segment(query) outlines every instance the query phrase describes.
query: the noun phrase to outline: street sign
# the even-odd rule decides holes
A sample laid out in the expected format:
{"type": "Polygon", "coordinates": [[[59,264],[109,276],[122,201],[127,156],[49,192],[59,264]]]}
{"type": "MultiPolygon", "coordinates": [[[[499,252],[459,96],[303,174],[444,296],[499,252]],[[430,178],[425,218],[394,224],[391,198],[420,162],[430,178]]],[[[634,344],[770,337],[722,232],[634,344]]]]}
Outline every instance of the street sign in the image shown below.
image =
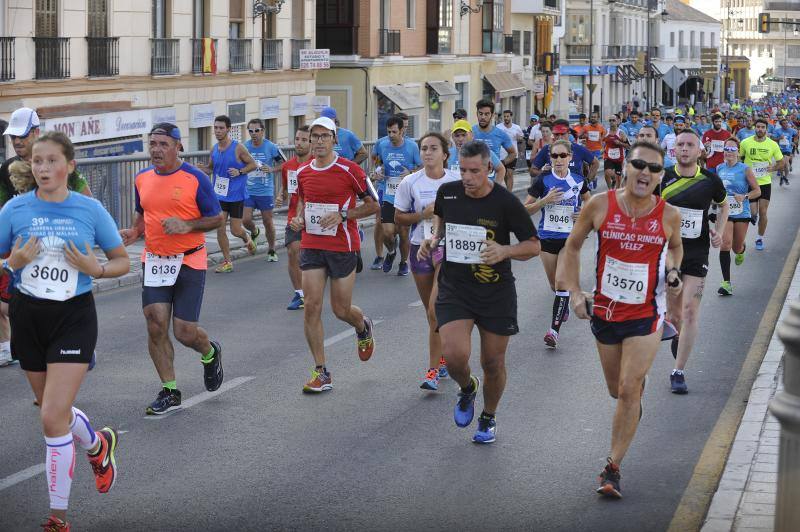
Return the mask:
{"type": "Polygon", "coordinates": [[[594,83],[590,83],[586,85],[588,86],[590,92],[594,92],[597,86],[598,85],[594,83]]]}
{"type": "Polygon", "coordinates": [[[665,73],[662,79],[670,88],[677,91],[683,83],[687,80],[687,76],[679,69],[677,67],[673,66],[670,70],[665,73]]]}
{"type": "Polygon", "coordinates": [[[330,69],[330,49],[300,49],[300,69],[330,69]]]}

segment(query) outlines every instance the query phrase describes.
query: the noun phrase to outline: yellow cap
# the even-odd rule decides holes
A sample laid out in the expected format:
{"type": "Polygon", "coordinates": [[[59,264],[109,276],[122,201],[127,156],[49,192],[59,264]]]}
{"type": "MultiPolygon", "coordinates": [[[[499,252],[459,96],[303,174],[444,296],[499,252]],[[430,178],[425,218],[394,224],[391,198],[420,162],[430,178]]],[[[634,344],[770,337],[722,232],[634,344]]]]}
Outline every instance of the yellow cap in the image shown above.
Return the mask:
{"type": "Polygon", "coordinates": [[[461,119],[455,122],[452,128],[453,133],[457,131],[462,130],[468,132],[472,132],[472,125],[466,120],[461,119]]]}

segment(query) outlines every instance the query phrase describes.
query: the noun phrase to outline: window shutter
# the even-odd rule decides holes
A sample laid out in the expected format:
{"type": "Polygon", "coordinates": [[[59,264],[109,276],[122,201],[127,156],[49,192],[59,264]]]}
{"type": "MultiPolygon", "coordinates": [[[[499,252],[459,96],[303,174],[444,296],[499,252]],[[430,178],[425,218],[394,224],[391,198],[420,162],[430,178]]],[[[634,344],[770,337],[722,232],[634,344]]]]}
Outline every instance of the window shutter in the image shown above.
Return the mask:
{"type": "Polygon", "coordinates": [[[58,37],[58,0],[36,0],[36,14],[35,31],[37,37],[58,37]]]}

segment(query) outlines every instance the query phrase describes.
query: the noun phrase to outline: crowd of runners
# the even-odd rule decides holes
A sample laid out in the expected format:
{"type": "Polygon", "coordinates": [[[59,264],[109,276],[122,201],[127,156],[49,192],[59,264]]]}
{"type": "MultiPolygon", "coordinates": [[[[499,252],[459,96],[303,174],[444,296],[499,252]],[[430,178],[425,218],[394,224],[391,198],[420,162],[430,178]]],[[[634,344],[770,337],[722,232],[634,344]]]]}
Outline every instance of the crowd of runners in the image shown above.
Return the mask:
{"type": "Polygon", "coordinates": [[[427,321],[427,352],[420,341],[421,389],[435,392],[448,376],[459,385],[453,421],[467,428],[475,418],[478,391],[484,396],[472,441],[484,444],[496,441],[498,405],[506,383],[505,356],[511,336],[518,332],[516,288],[511,263],[540,256],[553,300],[552,319],[543,336],[546,347],[556,349],[569,316],[590,321],[609,394],[617,400],[609,450],[596,492],[621,498],[619,467],[640,421],[646,378],[661,341],[668,340],[676,363],[668,379],[673,394],[688,393],[685,369],[698,334],[700,305],[713,246],[723,278],[717,294],[732,297],[731,250],[736,267],[745,263],[747,228],[757,226],[756,251],[765,249],[773,176],[788,187],[792,155],[797,149],[798,104],[795,95],[787,94],[753,103],[726,105],[707,114],[628,108],[603,120],[596,112],[573,123],[563,118],[532,115],[524,128],[505,110],[497,121],[494,102],[480,99],[474,107],[477,124],[468,123],[466,110],[456,110],[451,130],[426,132],[417,140],[407,136],[408,116],[392,115],[370,155],[354,133],[340,126],[333,107],[294,132],[294,156],[289,159],[264,134],[264,123],[257,118],[246,124],[250,140],[242,144],[231,138],[229,117],[218,116],[213,126],[217,142],[205,164],[194,166],[181,159],[181,131],[172,123],[155,124],[147,137],[151,165],[135,175],[135,218],[130,228],[118,228],[77,170],[72,143],[63,133],[41,131],[37,112],[26,107],[13,112],[6,133],[17,155],[0,166],[0,254],[3,258],[0,288],[0,366],[20,363],[41,413],[51,511],[46,530],[70,530],[66,518],[76,444],[86,452],[101,494],[114,485],[119,434],[111,427],[95,430],[89,416],[73,405],[85,374],[94,364],[98,330],[91,280],[126,275],[131,264],[125,247],[143,238],[142,310],[147,324],[148,347],[159,381],[157,396],[145,408],[147,415],[162,415],[181,406],[170,328],[176,341],[197,353],[207,391],[217,391],[224,381],[221,342],[199,325],[208,260],[204,233],[216,230],[224,259],[214,272],[233,273],[227,229],[255,254],[260,231],[252,213],[260,211],[270,262],[278,261],[274,207],[289,207],[284,242],[292,294],[287,309],[304,311],[304,333],[315,365],[302,391],[321,394],[334,386],[326,357],[322,319],[326,286],[333,315],[355,329],[357,356],[367,362],[377,349],[373,321],[353,301],[364,236],[357,221],[374,216],[375,258],[369,269],[413,277],[427,321]],[[580,285],[580,252],[591,232],[596,232],[594,287],[580,285]],[[522,201],[514,192],[514,174],[525,170],[524,158],[532,183],[522,201]],[[478,327],[481,375],[471,369],[471,333],[478,327]]]}

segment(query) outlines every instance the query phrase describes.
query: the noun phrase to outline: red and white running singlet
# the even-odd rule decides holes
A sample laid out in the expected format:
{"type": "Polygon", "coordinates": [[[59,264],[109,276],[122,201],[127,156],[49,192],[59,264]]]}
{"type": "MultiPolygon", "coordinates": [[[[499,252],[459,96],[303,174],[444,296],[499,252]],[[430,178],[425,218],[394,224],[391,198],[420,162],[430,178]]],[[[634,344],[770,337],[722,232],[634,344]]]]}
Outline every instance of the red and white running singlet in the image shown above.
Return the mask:
{"type": "Polygon", "coordinates": [[[594,315],[606,321],[619,322],[647,318],[661,318],[666,311],[665,282],[665,271],[667,247],[667,239],[663,226],[664,199],[658,198],[654,209],[644,217],[632,219],[618,205],[616,192],[608,193],[608,207],[607,214],[598,232],[596,283],[594,291],[594,315]]]}

